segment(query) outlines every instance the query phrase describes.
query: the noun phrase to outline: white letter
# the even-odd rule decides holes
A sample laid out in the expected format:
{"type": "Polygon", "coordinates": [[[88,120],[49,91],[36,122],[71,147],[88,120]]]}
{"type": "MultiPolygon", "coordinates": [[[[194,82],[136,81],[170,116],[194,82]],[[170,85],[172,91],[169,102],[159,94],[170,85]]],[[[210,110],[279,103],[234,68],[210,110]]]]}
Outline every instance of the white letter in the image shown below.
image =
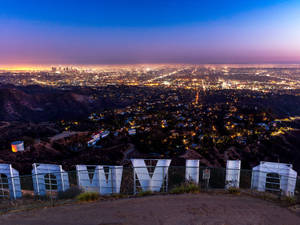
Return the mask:
{"type": "Polygon", "coordinates": [[[108,194],[116,193],[120,193],[120,189],[122,178],[123,166],[97,166],[77,165],[76,168],[77,171],[78,185],[87,191],[96,191],[103,195],[108,194]],[[88,171],[88,167],[92,167],[92,171],[88,171]],[[108,169],[108,173],[104,173],[106,168],[108,169]]]}
{"type": "Polygon", "coordinates": [[[199,169],[200,161],[198,160],[186,160],[186,170],[185,177],[186,181],[188,181],[193,182],[197,184],[199,183],[199,169]]]}
{"type": "Polygon", "coordinates": [[[226,189],[230,188],[231,187],[239,188],[240,179],[240,175],[241,161],[239,160],[227,160],[226,173],[226,182],[225,180],[226,186],[225,184],[226,189]]]}
{"type": "MultiPolygon", "coordinates": [[[[14,199],[23,197],[22,196],[21,187],[20,183],[19,172],[16,170],[12,168],[11,164],[0,164],[0,175],[2,174],[6,176],[7,178],[8,183],[7,184],[9,189],[10,197],[10,198],[14,199]]],[[[5,182],[2,180],[1,180],[2,186],[5,183],[2,183],[3,182],[5,182]]]]}
{"type": "Polygon", "coordinates": [[[154,170],[152,177],[150,177],[146,164],[144,159],[131,159],[132,163],[139,182],[143,191],[148,191],[146,190],[155,191],[159,192],[161,188],[164,181],[167,176],[169,165],[170,167],[171,160],[154,160],[158,162],[157,163],[154,170]]]}
{"type": "Polygon", "coordinates": [[[54,191],[64,191],[68,189],[69,188],[69,184],[68,173],[65,172],[60,165],[46,164],[38,164],[34,163],[33,166],[32,175],[34,190],[35,194],[38,195],[43,196],[41,195],[46,195],[46,191],[50,190],[50,189],[54,191]],[[49,189],[46,188],[46,185],[49,186],[49,189]],[[45,180],[45,175],[47,175],[46,179],[45,180]]]}

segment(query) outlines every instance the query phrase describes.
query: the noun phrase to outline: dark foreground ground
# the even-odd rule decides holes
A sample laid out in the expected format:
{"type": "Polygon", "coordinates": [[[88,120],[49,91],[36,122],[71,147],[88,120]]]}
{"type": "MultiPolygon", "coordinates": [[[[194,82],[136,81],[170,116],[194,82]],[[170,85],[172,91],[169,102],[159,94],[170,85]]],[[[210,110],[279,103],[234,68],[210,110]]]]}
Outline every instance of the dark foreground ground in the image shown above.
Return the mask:
{"type": "Polygon", "coordinates": [[[222,225],[237,224],[241,225],[245,224],[288,225],[292,224],[296,225],[300,225],[300,218],[297,214],[292,212],[273,203],[251,197],[243,196],[221,195],[214,195],[200,194],[202,195],[157,196],[129,199],[125,199],[110,201],[68,205],[51,208],[33,210],[25,212],[11,213],[0,216],[0,225],[85,225],[139,225],[143,224],[148,225],[196,225],[215,224],[222,225]]]}

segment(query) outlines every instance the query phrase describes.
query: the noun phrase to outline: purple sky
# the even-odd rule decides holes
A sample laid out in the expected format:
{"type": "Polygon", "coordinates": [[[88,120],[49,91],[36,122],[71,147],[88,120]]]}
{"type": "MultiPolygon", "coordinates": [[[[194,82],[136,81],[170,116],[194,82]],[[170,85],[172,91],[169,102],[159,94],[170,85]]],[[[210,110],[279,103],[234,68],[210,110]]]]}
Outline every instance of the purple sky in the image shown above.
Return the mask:
{"type": "Polygon", "coordinates": [[[0,41],[0,65],[13,64],[80,64],[143,63],[300,63],[300,4],[295,1],[284,1],[286,2],[247,10],[235,11],[228,15],[209,18],[203,21],[199,19],[190,21],[158,24],[127,24],[120,26],[113,24],[104,25],[73,22],[64,22],[34,18],[19,17],[15,15],[4,14],[0,12],[0,26],[1,30],[0,41]]]}

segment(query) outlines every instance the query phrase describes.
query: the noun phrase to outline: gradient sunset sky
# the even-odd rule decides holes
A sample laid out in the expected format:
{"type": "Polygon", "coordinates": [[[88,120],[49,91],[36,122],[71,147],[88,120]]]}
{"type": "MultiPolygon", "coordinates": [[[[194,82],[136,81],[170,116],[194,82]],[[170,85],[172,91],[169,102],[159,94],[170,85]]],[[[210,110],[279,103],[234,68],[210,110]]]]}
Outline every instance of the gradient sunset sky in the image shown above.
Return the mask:
{"type": "Polygon", "coordinates": [[[87,0],[83,1],[69,0],[25,0],[0,0],[0,65],[19,64],[117,64],[140,63],[285,63],[300,63],[300,0],[281,1],[277,0],[225,0],[206,1],[198,0],[174,0],[170,1],[158,0],[104,0],[87,0]]]}

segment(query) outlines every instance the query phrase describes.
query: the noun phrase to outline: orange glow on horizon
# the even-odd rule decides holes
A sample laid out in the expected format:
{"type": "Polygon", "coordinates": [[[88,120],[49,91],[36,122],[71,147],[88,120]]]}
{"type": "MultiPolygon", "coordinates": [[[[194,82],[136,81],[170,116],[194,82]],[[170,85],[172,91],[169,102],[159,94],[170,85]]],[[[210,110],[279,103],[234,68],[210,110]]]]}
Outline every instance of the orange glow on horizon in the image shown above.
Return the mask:
{"type": "Polygon", "coordinates": [[[42,71],[49,70],[51,69],[51,66],[47,66],[33,65],[17,65],[5,66],[1,66],[0,64],[0,70],[9,71],[17,71],[22,72],[26,71],[31,72],[39,71],[44,70],[42,71]]]}
{"type": "Polygon", "coordinates": [[[27,72],[48,71],[50,71],[52,67],[63,67],[61,68],[70,67],[82,69],[90,69],[95,70],[99,69],[112,68],[133,67],[131,66],[138,67],[143,67],[147,66],[158,67],[165,66],[184,65],[182,64],[171,64],[167,63],[163,64],[154,64],[148,63],[150,64],[86,64],[88,65],[80,64],[43,64],[45,65],[37,64],[13,64],[1,65],[0,63],[0,71],[4,71],[27,72]]]}
{"type": "MultiPolygon", "coordinates": [[[[0,65],[0,71],[21,72],[32,72],[47,71],[51,71],[52,67],[59,67],[64,68],[69,67],[77,69],[88,70],[106,70],[125,68],[130,68],[134,67],[138,68],[150,67],[154,70],[161,67],[171,66],[175,67],[186,66],[203,66],[207,68],[221,67],[225,66],[235,68],[241,68],[254,66],[258,68],[262,68],[267,67],[276,68],[282,66],[283,64],[269,64],[271,63],[263,64],[238,64],[240,63],[234,64],[197,64],[169,63],[154,64],[148,63],[143,64],[88,64],[84,65],[84,64],[30,64],[15,64],[0,65]]],[[[300,64],[293,64],[287,63],[289,64],[284,64],[287,67],[295,68],[300,68],[300,64]]]]}

